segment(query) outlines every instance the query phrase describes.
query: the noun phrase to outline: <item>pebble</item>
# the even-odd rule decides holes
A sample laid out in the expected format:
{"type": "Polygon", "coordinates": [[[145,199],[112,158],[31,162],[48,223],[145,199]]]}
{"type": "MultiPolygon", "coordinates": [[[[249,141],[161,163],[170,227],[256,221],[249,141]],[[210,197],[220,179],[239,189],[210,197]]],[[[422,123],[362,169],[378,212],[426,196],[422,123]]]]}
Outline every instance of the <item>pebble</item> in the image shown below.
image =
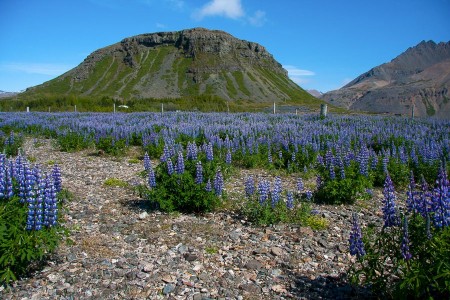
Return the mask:
{"type": "MultiPolygon", "coordinates": [[[[296,225],[277,225],[270,227],[258,227],[230,212],[207,213],[200,216],[192,215],[170,215],[149,209],[147,201],[139,198],[132,189],[104,187],[103,183],[106,179],[114,177],[124,181],[145,184],[146,180],[138,175],[144,169],[142,164],[127,164],[127,158],[114,158],[106,156],[91,156],[92,149],[71,153],[61,152],[53,148],[51,140],[40,139],[40,147],[35,147],[33,141],[26,138],[24,151],[45,169],[49,156],[60,165],[64,184],[74,195],[74,199],[66,203],[65,227],[72,229],[70,235],[73,245],[62,243],[45,268],[19,280],[7,288],[0,286],[1,298],[6,300],[19,299],[83,299],[87,298],[110,299],[248,299],[349,299],[370,298],[370,292],[363,290],[356,291],[341,277],[353,258],[348,254],[348,237],[351,227],[352,206],[340,206],[312,205],[330,224],[329,228],[319,231],[296,225]]],[[[248,175],[271,176],[268,172],[242,169],[227,181],[225,188],[231,197],[244,192],[242,182],[248,175]]],[[[369,208],[360,217],[360,223],[379,222],[377,214],[378,208],[369,208]]],[[[294,179],[289,184],[295,187],[294,179]]]]}

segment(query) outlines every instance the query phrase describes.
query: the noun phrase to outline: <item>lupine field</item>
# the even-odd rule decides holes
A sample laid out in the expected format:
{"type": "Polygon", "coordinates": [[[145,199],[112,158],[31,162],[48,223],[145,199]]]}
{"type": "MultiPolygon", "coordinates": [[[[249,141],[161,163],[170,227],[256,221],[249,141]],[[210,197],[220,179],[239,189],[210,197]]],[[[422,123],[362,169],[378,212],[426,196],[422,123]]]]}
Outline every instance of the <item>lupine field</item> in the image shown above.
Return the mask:
{"type": "MultiPolygon", "coordinates": [[[[273,182],[249,175],[241,184],[244,194],[235,208],[257,227],[278,223],[316,224],[311,205],[355,205],[362,201],[371,201],[376,190],[382,191],[382,227],[372,224],[361,228],[357,213],[353,215],[349,240],[349,253],[355,256],[355,263],[349,267],[349,278],[352,283],[368,286],[376,293],[386,293],[394,297],[437,298],[450,297],[450,196],[448,175],[450,154],[450,121],[430,119],[413,119],[376,116],[347,116],[333,115],[323,118],[316,115],[272,114],[171,113],[115,113],[0,113],[0,140],[3,153],[0,157],[0,266],[0,281],[8,282],[25,270],[28,263],[53,250],[62,234],[58,220],[63,191],[57,164],[47,175],[20,155],[20,144],[24,137],[50,137],[61,151],[76,151],[89,148],[113,156],[123,156],[131,146],[140,147],[143,161],[142,175],[147,184],[135,187],[141,196],[149,201],[153,208],[164,212],[199,213],[213,211],[221,207],[228,197],[224,187],[239,169],[263,169],[276,175],[273,182]],[[25,251],[15,252],[24,236],[31,243],[25,251]],[[295,187],[285,188],[283,180],[295,181],[295,187]],[[14,218],[10,218],[11,211],[17,211],[14,218]]],[[[70,182],[64,187],[70,190],[70,182]]]]}

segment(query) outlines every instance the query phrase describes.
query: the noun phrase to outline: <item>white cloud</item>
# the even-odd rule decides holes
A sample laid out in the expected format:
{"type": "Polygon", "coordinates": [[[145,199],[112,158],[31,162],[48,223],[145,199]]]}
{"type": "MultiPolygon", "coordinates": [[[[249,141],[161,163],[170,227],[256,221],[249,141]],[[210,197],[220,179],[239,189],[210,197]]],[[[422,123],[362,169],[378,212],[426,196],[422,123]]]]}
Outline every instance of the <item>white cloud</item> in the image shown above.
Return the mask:
{"type": "Polygon", "coordinates": [[[305,84],[310,82],[310,80],[308,77],[317,75],[315,73],[315,72],[308,70],[300,69],[294,66],[290,65],[285,65],[284,68],[288,71],[288,75],[291,80],[298,84],[305,84]]]}
{"type": "Polygon", "coordinates": [[[245,14],[242,7],[241,0],[212,0],[206,4],[199,10],[193,15],[196,19],[200,20],[205,17],[212,16],[222,16],[233,19],[237,19],[244,16],[245,14]]]}
{"type": "Polygon", "coordinates": [[[32,63],[8,63],[0,66],[4,70],[15,72],[20,72],[29,74],[33,74],[48,75],[53,76],[60,75],[74,67],[63,64],[54,64],[32,63]]]}
{"type": "Polygon", "coordinates": [[[284,65],[286,66],[282,66],[288,71],[289,76],[313,76],[316,74],[312,71],[306,70],[297,68],[297,67],[290,65],[284,65]]]}
{"type": "Polygon", "coordinates": [[[257,10],[254,14],[254,15],[248,18],[249,21],[251,25],[258,27],[260,27],[264,25],[267,20],[266,16],[266,12],[259,10],[257,10]]]}

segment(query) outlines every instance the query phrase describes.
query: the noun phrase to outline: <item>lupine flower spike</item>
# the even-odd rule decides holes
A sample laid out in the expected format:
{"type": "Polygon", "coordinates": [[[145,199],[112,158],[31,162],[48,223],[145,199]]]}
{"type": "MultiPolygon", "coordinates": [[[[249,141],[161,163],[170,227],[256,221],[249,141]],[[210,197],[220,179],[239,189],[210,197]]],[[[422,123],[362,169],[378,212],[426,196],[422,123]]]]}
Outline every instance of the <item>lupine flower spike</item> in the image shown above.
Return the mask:
{"type": "Polygon", "coordinates": [[[390,227],[398,225],[398,220],[395,203],[396,198],[393,183],[388,173],[385,180],[383,193],[384,197],[383,202],[384,205],[382,211],[383,211],[384,227],[390,227]]]}
{"type": "Polygon", "coordinates": [[[410,260],[412,257],[409,247],[409,243],[408,224],[406,216],[404,219],[403,226],[403,234],[401,246],[401,251],[402,255],[405,260],[410,260]]]}
{"type": "Polygon", "coordinates": [[[362,240],[362,235],[361,230],[359,224],[358,217],[356,213],[353,213],[352,218],[352,227],[349,240],[350,250],[350,254],[355,256],[356,254],[357,258],[363,257],[366,253],[364,248],[364,244],[362,240]]]}
{"type": "Polygon", "coordinates": [[[245,192],[247,197],[251,197],[254,194],[255,190],[255,184],[253,176],[250,175],[250,176],[246,178],[245,183],[245,192]]]}

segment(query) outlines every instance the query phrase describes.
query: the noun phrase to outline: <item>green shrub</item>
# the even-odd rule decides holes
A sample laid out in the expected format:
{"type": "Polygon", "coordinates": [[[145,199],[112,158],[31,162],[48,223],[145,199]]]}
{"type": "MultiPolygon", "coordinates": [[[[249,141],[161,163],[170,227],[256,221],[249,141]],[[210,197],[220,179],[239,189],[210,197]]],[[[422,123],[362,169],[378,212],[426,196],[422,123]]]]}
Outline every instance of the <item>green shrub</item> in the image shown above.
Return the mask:
{"type": "Polygon", "coordinates": [[[167,163],[163,162],[158,165],[155,170],[155,176],[156,186],[151,188],[146,192],[146,196],[152,204],[161,210],[167,212],[176,211],[186,213],[199,213],[212,211],[218,207],[225,196],[224,191],[220,196],[215,193],[214,188],[214,177],[218,167],[215,163],[211,162],[203,164],[203,176],[204,180],[200,183],[195,183],[196,173],[196,161],[188,160],[185,164],[185,171],[181,174],[174,172],[170,175],[167,168],[167,163]],[[210,192],[207,189],[207,182],[209,179],[211,186],[210,192]]]}
{"type": "Polygon", "coordinates": [[[111,137],[106,137],[104,138],[100,138],[98,142],[96,144],[96,148],[103,151],[108,154],[116,156],[120,156],[125,155],[127,149],[126,140],[124,139],[115,139],[111,137]]]}
{"type": "Polygon", "coordinates": [[[9,133],[7,129],[7,134],[5,135],[1,130],[0,133],[0,152],[3,153],[8,156],[14,156],[18,155],[19,150],[23,143],[23,138],[22,134],[16,135],[12,129],[9,133]]]}
{"type": "Polygon", "coordinates": [[[65,134],[62,134],[58,135],[57,139],[57,143],[61,151],[68,152],[72,152],[77,151],[88,148],[91,144],[90,140],[82,135],[75,132],[70,131],[65,134]]]}
{"type": "Polygon", "coordinates": [[[448,188],[449,184],[446,174],[441,169],[436,186],[430,191],[423,192],[413,189],[408,190],[407,211],[400,213],[395,209],[395,199],[392,181],[386,180],[383,212],[384,226],[379,229],[372,223],[363,231],[362,238],[364,253],[358,255],[357,259],[349,270],[350,281],[354,284],[362,284],[370,288],[376,296],[398,299],[450,299],[450,223],[449,213],[450,209],[448,188]]]}

